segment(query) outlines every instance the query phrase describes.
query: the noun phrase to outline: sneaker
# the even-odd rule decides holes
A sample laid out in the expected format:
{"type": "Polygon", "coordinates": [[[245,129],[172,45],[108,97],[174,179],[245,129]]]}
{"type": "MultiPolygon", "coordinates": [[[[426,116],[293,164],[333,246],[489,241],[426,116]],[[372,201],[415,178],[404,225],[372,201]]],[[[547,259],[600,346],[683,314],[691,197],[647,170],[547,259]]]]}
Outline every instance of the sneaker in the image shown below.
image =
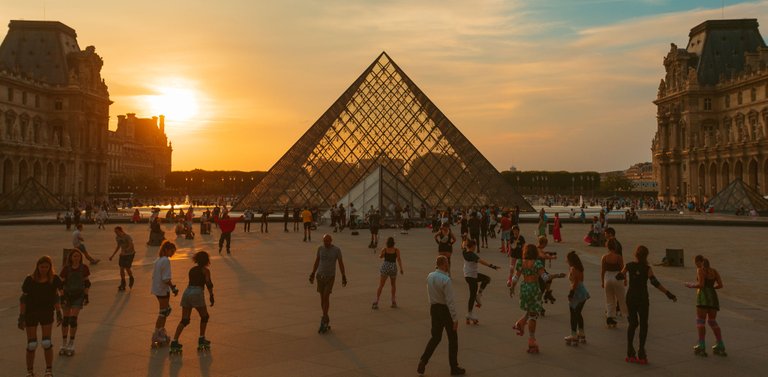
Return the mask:
{"type": "Polygon", "coordinates": [[[467,372],[466,371],[465,369],[458,366],[454,366],[456,367],[451,367],[451,375],[463,375],[467,372]]]}

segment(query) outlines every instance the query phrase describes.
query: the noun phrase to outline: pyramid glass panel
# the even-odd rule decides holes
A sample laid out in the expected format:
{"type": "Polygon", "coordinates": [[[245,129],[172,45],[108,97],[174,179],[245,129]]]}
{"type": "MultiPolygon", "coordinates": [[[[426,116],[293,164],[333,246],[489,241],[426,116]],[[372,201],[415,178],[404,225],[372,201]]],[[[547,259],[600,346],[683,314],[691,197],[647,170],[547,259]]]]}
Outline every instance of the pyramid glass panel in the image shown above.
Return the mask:
{"type": "Polygon", "coordinates": [[[292,206],[315,206],[326,209],[344,197],[357,196],[350,191],[381,167],[394,178],[382,183],[380,195],[390,202],[426,203],[430,208],[463,207],[493,204],[508,207],[518,205],[523,211],[533,211],[532,207],[504,181],[500,174],[389,57],[383,52],[342,95],[269,171],[267,176],[235,207],[241,209],[292,206]],[[416,202],[399,194],[399,183],[403,184],[419,198],[416,202]]]}

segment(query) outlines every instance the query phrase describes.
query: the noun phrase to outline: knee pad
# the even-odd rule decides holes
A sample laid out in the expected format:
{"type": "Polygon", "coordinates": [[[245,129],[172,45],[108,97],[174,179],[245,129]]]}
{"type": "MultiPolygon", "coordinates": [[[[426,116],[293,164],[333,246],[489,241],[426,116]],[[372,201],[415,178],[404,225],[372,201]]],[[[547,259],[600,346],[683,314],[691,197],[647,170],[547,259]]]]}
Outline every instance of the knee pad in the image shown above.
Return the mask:
{"type": "MultiPolygon", "coordinates": [[[[715,320],[709,320],[708,323],[710,327],[715,328],[719,327],[718,322],[715,320]]],[[[702,320],[702,327],[704,326],[702,320]]]]}
{"type": "Polygon", "coordinates": [[[29,351],[35,351],[37,347],[38,343],[37,342],[37,338],[28,340],[27,349],[29,351]]]}
{"type": "Polygon", "coordinates": [[[171,307],[166,307],[168,308],[160,309],[159,314],[159,316],[164,317],[168,317],[170,314],[172,310],[171,307]]]}
{"type": "Polygon", "coordinates": [[[201,316],[201,323],[206,323],[208,322],[210,317],[209,315],[204,315],[206,316],[201,316]]]}
{"type": "Polygon", "coordinates": [[[41,342],[42,348],[47,350],[53,347],[53,344],[50,338],[43,338],[43,339],[41,342]]]}
{"type": "Polygon", "coordinates": [[[74,316],[70,316],[69,319],[69,326],[74,329],[75,327],[76,329],[78,325],[77,322],[77,318],[79,317],[74,316]]]}
{"type": "Polygon", "coordinates": [[[186,327],[190,322],[190,318],[183,318],[180,320],[180,324],[184,327],[186,327]]]}

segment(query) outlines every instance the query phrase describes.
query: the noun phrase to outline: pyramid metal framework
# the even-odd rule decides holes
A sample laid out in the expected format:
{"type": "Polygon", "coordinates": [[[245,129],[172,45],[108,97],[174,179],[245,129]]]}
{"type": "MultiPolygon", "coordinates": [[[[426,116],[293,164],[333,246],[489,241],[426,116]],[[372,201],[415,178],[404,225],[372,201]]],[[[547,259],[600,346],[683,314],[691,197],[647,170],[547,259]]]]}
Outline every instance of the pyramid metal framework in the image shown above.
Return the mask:
{"type": "Polygon", "coordinates": [[[742,180],[737,178],[706,203],[706,206],[710,206],[718,213],[733,213],[740,209],[748,211],[754,209],[762,216],[768,216],[768,200],[764,199],[755,189],[745,184],[742,180]]]}
{"type": "Polygon", "coordinates": [[[398,206],[402,209],[409,207],[411,216],[419,211],[422,205],[429,205],[424,199],[407,184],[383,166],[380,166],[375,169],[367,176],[362,179],[345,195],[338,202],[348,208],[352,204],[356,208],[363,213],[367,213],[371,207],[375,209],[380,209],[381,213],[384,218],[391,218],[396,217],[395,211],[398,206]]]}
{"type": "Polygon", "coordinates": [[[431,206],[436,208],[477,206],[491,204],[507,207],[518,205],[524,211],[534,211],[529,203],[512,189],[490,163],[406,75],[386,53],[382,52],[376,59],[269,171],[253,190],[236,205],[235,209],[293,206],[314,206],[326,208],[337,202],[360,181],[381,165],[405,182],[431,206]]]}
{"type": "Polygon", "coordinates": [[[6,196],[0,200],[0,212],[7,211],[32,211],[55,210],[65,210],[66,206],[49,191],[46,187],[41,184],[33,177],[29,177],[15,189],[6,196]]]}

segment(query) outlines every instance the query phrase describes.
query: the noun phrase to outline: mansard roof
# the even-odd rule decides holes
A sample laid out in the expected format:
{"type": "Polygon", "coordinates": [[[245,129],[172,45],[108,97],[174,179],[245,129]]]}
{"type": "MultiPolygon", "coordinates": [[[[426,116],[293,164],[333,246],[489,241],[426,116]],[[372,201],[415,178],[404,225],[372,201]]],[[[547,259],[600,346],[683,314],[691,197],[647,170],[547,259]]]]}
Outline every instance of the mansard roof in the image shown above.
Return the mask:
{"type": "Polygon", "coordinates": [[[69,81],[69,73],[70,65],[67,58],[69,53],[80,51],[75,30],[58,21],[28,21],[12,20],[9,24],[9,29],[8,33],[0,46],[0,69],[20,73],[45,82],[53,84],[66,85],[69,81]]]}
{"type": "Polygon", "coordinates": [[[697,78],[700,85],[715,85],[720,82],[722,78],[732,77],[741,72],[745,69],[745,53],[750,52],[754,53],[761,47],[767,47],[759,31],[757,19],[732,19],[730,20],[708,20],[691,29],[689,35],[688,52],[696,55],[698,59],[693,62],[697,70],[697,78]]]}

